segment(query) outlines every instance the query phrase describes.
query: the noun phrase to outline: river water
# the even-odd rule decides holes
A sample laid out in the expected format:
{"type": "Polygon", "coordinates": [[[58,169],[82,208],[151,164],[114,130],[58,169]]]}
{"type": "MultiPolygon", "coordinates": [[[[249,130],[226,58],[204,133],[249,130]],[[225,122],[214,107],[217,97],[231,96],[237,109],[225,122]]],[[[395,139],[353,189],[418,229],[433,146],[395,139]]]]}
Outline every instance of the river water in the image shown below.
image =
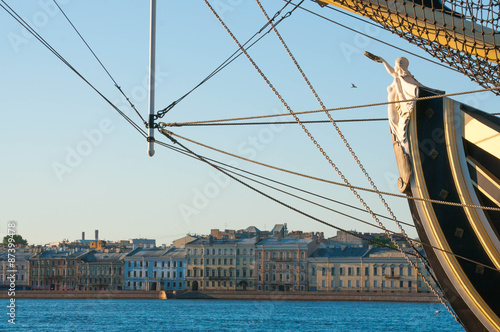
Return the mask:
{"type": "Polygon", "coordinates": [[[8,322],[8,300],[0,300],[5,313],[0,324],[0,330],[41,331],[202,331],[362,331],[420,331],[464,331],[441,304],[432,303],[341,302],[279,301],[194,300],[46,300],[17,299],[15,303],[15,325],[8,322]]]}

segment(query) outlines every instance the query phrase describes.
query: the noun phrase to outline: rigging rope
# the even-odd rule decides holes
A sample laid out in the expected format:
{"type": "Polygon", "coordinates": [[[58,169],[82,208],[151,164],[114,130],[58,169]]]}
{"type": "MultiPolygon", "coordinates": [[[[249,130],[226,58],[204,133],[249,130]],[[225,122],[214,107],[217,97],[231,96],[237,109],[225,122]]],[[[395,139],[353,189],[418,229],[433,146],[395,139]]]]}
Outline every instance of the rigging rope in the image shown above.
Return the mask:
{"type": "MultiPolygon", "coordinates": [[[[230,170],[229,168],[239,171],[283,185],[301,191],[332,201],[331,199],[312,193],[306,191],[280,182],[254,173],[242,169],[204,156],[200,155],[203,158],[213,163],[219,164],[221,169],[241,177],[239,173],[230,170]]],[[[452,255],[456,257],[484,267],[494,271],[500,271],[496,268],[485,264],[445,250],[417,240],[411,239],[412,242],[452,255]]],[[[159,145],[165,147],[194,159],[198,160],[200,159],[181,149],[161,141],[157,141],[159,145]]],[[[347,231],[347,233],[367,241],[370,240],[350,231],[347,231]]],[[[373,240],[371,243],[378,245],[382,245],[384,244],[373,240]]],[[[164,134],[173,134],[168,131],[163,132],[164,128],[159,130],[164,134]]],[[[355,220],[360,220],[349,215],[345,216],[355,220]]],[[[272,188],[273,189],[280,190],[274,187],[261,183],[264,185],[272,188]]],[[[398,251],[395,247],[388,247],[386,248],[398,251]]],[[[376,224],[368,224],[371,226],[379,228],[376,224]]],[[[252,181],[256,181],[250,178],[244,177],[252,181]]],[[[346,205],[347,204],[335,201],[340,204],[346,205]]],[[[384,218],[389,218],[384,216],[378,215],[384,218]]],[[[356,208],[356,207],[348,205],[349,207],[356,208]]],[[[412,252],[407,254],[414,255],[412,252]]],[[[399,234],[392,231],[390,231],[395,234],[399,234]]],[[[414,225],[407,225],[414,227],[414,225]]],[[[363,210],[361,211],[365,212],[367,211],[363,210]]]]}
{"type": "MultiPolygon", "coordinates": [[[[233,126],[256,125],[285,125],[292,124],[296,125],[295,121],[281,121],[279,122],[245,122],[237,123],[239,122],[221,123],[172,123],[167,125],[171,127],[192,126],[233,126]]],[[[353,119],[335,120],[336,123],[361,122],[370,122],[387,121],[387,118],[368,118],[364,119],[353,119]]],[[[330,120],[311,120],[309,121],[302,121],[302,123],[307,124],[315,124],[330,123],[330,120]]]]}
{"type": "MultiPolygon", "coordinates": [[[[157,112],[155,119],[163,118],[168,112],[190,94],[202,85],[221,71],[244,53],[239,48],[230,56],[198,84],[182,96],[163,109],[157,112]]],[[[287,7],[291,0],[285,0],[286,4],[279,10],[275,14],[272,19],[268,20],[259,30],[242,45],[243,48],[253,39],[270,25],[270,23],[276,19],[280,15],[282,10],[287,7]]],[[[248,50],[268,34],[272,30],[270,29],[263,34],[255,41],[244,49],[248,50]]],[[[277,25],[281,23],[287,16],[285,15],[274,24],[277,25]]]]}
{"type": "MultiPolygon", "coordinates": [[[[435,58],[458,70],[475,82],[484,87],[497,87],[500,76],[500,46],[498,42],[500,15],[498,11],[498,1],[482,1],[470,0],[438,2],[412,1],[402,2],[395,6],[393,0],[367,1],[317,0],[318,3],[329,3],[368,18],[382,25],[385,29],[419,47],[435,58]]],[[[490,90],[499,95],[498,90],[490,90]]]]}
{"type": "MultiPolygon", "coordinates": [[[[457,72],[461,72],[457,69],[448,66],[438,62],[424,57],[417,54],[383,41],[379,39],[364,33],[328,18],[301,6],[297,6],[304,11],[314,15],[339,26],[343,28],[351,31],[373,40],[378,42],[384,45],[391,47],[400,51],[421,59],[454,71],[457,72]]],[[[329,6],[325,6],[325,7],[333,10],[345,15],[361,21],[367,24],[369,24],[381,29],[385,29],[383,27],[372,22],[366,21],[360,18],[350,14],[341,11],[335,8],[329,6]]],[[[322,5],[314,0],[310,1],[317,3],[322,5]]]]}
{"type": "MultiPolygon", "coordinates": [[[[421,277],[434,294],[448,310],[452,316],[458,319],[449,306],[445,302],[442,294],[438,293],[424,276],[418,269],[418,268],[403,251],[399,245],[387,231],[385,227],[364,200],[352,186],[344,175],[333,161],[323,149],[317,141],[302,123],[280,94],[246,51],[243,50],[248,59],[273,91],[285,107],[292,115],[299,125],[330,164],[355,196],[378,224],[382,227],[384,231],[409,263],[421,277]]],[[[241,44],[209,3],[207,0],[204,1],[219,21],[224,28],[241,49],[241,44]]],[[[363,167],[359,162],[347,143],[342,134],[327,111],[326,113],[342,139],[365,174],[367,175],[363,167]]],[[[286,48],[289,54],[305,79],[323,108],[325,108],[309,82],[286,46],[280,35],[277,33],[278,36],[286,48]]],[[[392,213],[386,204],[379,192],[379,196],[392,215],[392,213]]],[[[367,177],[371,184],[372,182],[368,175],[367,177]]],[[[273,30],[277,32],[276,28],[273,25],[273,30]]],[[[422,261],[427,269],[426,262],[422,261]]],[[[414,248],[415,252],[418,251],[414,248]]],[[[296,6],[294,10],[298,7],[296,6]]]]}
{"type": "Polygon", "coordinates": [[[159,131],[173,142],[171,143],[177,144],[183,148],[185,152],[191,155],[195,158],[209,165],[234,180],[248,188],[273,201],[285,207],[305,216],[314,220],[320,223],[338,230],[352,235],[380,246],[384,246],[388,248],[395,249],[389,246],[371,239],[366,238],[359,234],[353,233],[346,230],[342,228],[329,223],[323,220],[313,216],[303,211],[267,194],[260,190],[252,186],[232,175],[231,174],[232,172],[224,170],[223,168],[214,164],[200,155],[194,152],[176,140],[171,136],[171,132],[164,130],[159,131]]]}
{"type": "Polygon", "coordinates": [[[42,37],[25,21],[3,0],[0,0],[4,5],[0,4],[0,8],[1,7],[10,15],[23,27],[30,33],[43,45],[65,64],[69,68],[78,76],[88,85],[99,95],[128,122],[144,137],[147,136],[144,130],[140,127],[134,122],[125,114],[108,99],[95,87],[81,74],[62,56],[42,37]]]}
{"type": "MultiPolygon", "coordinates": [[[[366,104],[348,106],[308,111],[294,112],[295,115],[322,113],[326,111],[330,112],[378,106],[400,103],[433,99],[477,93],[488,91],[500,90],[500,87],[495,87],[493,88],[487,88],[476,90],[465,91],[445,94],[420,97],[398,101],[390,101],[366,104]]],[[[202,124],[223,122],[248,120],[277,117],[288,116],[293,115],[289,113],[281,113],[279,114],[273,114],[242,117],[221,119],[209,120],[205,120],[176,123],[163,123],[164,126],[173,127],[178,127],[187,125],[202,124]]],[[[500,113],[490,113],[493,115],[499,116],[500,113]]]]}
{"type": "MultiPolygon", "coordinates": [[[[189,142],[206,148],[232,157],[252,163],[272,169],[306,178],[339,186],[349,187],[344,183],[328,180],[297,172],[264,163],[236,155],[225,151],[193,140],[172,132],[169,132],[170,135],[185,140],[189,142]]],[[[439,204],[461,207],[466,207],[487,210],[500,211],[500,208],[485,206],[471,205],[424,198],[414,197],[408,197],[402,194],[397,194],[389,192],[379,191],[378,192],[372,189],[351,185],[353,189],[374,193],[381,193],[381,194],[395,197],[420,201],[424,201],[439,204]]]]}
{"type": "MultiPolygon", "coordinates": [[[[275,26],[272,26],[275,33],[290,57],[306,83],[318,102],[323,111],[327,109],[315,89],[289,48],[275,26]]],[[[361,162],[353,150],[333,118],[327,110],[325,113],[346,147],[373,189],[378,192],[378,189],[361,162]]],[[[414,248],[408,236],[390,207],[389,206],[382,195],[378,193],[378,197],[398,227],[400,231],[410,246],[414,249],[417,254],[418,250],[414,248]]],[[[386,229],[382,222],[373,214],[375,220],[384,231],[393,243],[399,248],[399,246],[386,229]]],[[[357,197],[366,209],[370,211],[368,207],[357,193],[352,189],[353,194],[357,197]]],[[[266,18],[268,18],[267,13],[261,4],[259,0],[255,0],[266,18]]],[[[338,173],[343,179],[346,184],[349,184],[340,171],[332,164],[338,173]]],[[[429,263],[422,258],[418,258],[425,267],[429,263]]],[[[430,282],[427,286],[431,287],[430,282]]],[[[329,158],[325,155],[328,161],[329,158]]],[[[300,123],[296,117],[297,122],[300,123]]]]}
{"type": "Polygon", "coordinates": [[[52,0],[59,9],[69,23],[87,47],[113,82],[116,88],[117,88],[127,101],[132,109],[135,111],[140,118],[144,124],[147,127],[147,123],[143,117],[138,111],[135,106],[131,101],[129,98],[123,91],[98,57],[80,33],[66,14],[56,1],[57,0],[52,0]]]}

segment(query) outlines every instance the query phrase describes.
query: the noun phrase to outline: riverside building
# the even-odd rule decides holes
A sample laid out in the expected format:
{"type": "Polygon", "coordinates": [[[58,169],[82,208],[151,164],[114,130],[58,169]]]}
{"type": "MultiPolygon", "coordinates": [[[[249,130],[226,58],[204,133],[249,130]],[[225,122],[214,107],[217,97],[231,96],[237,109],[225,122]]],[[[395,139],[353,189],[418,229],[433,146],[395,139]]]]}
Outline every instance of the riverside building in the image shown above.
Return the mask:
{"type": "Polygon", "coordinates": [[[78,271],[77,284],[77,290],[122,290],[124,282],[124,258],[127,253],[114,253],[90,252],[80,258],[77,262],[78,271]]]}
{"type": "Polygon", "coordinates": [[[257,285],[256,289],[259,291],[308,291],[309,287],[308,264],[308,258],[321,244],[316,240],[309,238],[305,239],[291,238],[281,238],[281,235],[273,238],[267,238],[256,243],[256,261],[257,285]]]}
{"type": "Polygon", "coordinates": [[[178,248],[168,248],[164,249],[160,248],[149,249],[137,248],[125,256],[125,266],[124,289],[131,290],[162,290],[181,291],[185,289],[186,261],[186,250],[178,248]]]}
{"type": "Polygon", "coordinates": [[[0,289],[9,289],[12,281],[11,276],[13,273],[15,277],[14,283],[17,290],[25,289],[29,289],[30,286],[29,281],[29,258],[33,256],[34,254],[24,250],[24,251],[18,247],[16,248],[17,252],[13,255],[14,259],[12,259],[12,254],[9,258],[8,251],[0,252],[0,289]],[[11,262],[8,261],[10,257],[11,262]],[[10,265],[12,261],[13,266],[10,265]]]}
{"type": "Polygon", "coordinates": [[[37,254],[29,259],[30,283],[32,289],[57,290],[74,290],[77,284],[78,264],[77,262],[85,255],[90,252],[87,250],[74,250],[60,251],[44,251],[37,254]]]}
{"type": "MultiPolygon", "coordinates": [[[[309,261],[309,290],[323,292],[352,291],[365,292],[429,292],[428,288],[400,252],[385,248],[373,248],[369,246],[351,246],[341,245],[336,247],[320,248],[311,254],[309,261]]],[[[411,259],[421,270],[425,270],[413,256],[411,259]]],[[[423,276],[429,276],[426,270],[423,276]]]]}
{"type": "Polygon", "coordinates": [[[201,238],[186,244],[187,255],[186,256],[187,264],[186,287],[191,290],[255,290],[255,249],[256,237],[244,239],[214,239],[211,235],[207,238],[201,238]]]}

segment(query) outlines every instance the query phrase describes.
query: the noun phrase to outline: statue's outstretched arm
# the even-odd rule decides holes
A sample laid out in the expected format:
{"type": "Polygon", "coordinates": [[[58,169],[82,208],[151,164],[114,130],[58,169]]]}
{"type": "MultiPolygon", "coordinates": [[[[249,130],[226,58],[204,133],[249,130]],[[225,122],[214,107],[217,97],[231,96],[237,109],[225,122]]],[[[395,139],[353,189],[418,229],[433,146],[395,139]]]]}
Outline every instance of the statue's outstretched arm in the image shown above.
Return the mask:
{"type": "Polygon", "coordinates": [[[395,77],[395,73],[394,68],[387,63],[384,59],[369,52],[365,51],[364,54],[366,56],[370,59],[376,62],[384,64],[385,67],[387,71],[391,76],[395,77]]]}

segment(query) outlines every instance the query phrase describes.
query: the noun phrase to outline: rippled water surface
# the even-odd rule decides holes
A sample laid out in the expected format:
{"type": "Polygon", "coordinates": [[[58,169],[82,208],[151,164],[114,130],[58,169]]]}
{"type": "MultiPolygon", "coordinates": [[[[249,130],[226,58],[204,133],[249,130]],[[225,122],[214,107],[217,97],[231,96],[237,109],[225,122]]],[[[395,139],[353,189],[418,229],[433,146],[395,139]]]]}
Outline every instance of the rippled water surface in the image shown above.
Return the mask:
{"type": "Polygon", "coordinates": [[[17,299],[16,304],[16,322],[14,326],[8,323],[7,308],[8,300],[2,300],[4,311],[0,326],[0,330],[45,331],[226,331],[416,331],[464,331],[442,305],[433,303],[392,303],[370,302],[250,301],[210,300],[49,300],[29,300],[17,299]],[[436,310],[442,311],[436,316],[436,310]]]}

